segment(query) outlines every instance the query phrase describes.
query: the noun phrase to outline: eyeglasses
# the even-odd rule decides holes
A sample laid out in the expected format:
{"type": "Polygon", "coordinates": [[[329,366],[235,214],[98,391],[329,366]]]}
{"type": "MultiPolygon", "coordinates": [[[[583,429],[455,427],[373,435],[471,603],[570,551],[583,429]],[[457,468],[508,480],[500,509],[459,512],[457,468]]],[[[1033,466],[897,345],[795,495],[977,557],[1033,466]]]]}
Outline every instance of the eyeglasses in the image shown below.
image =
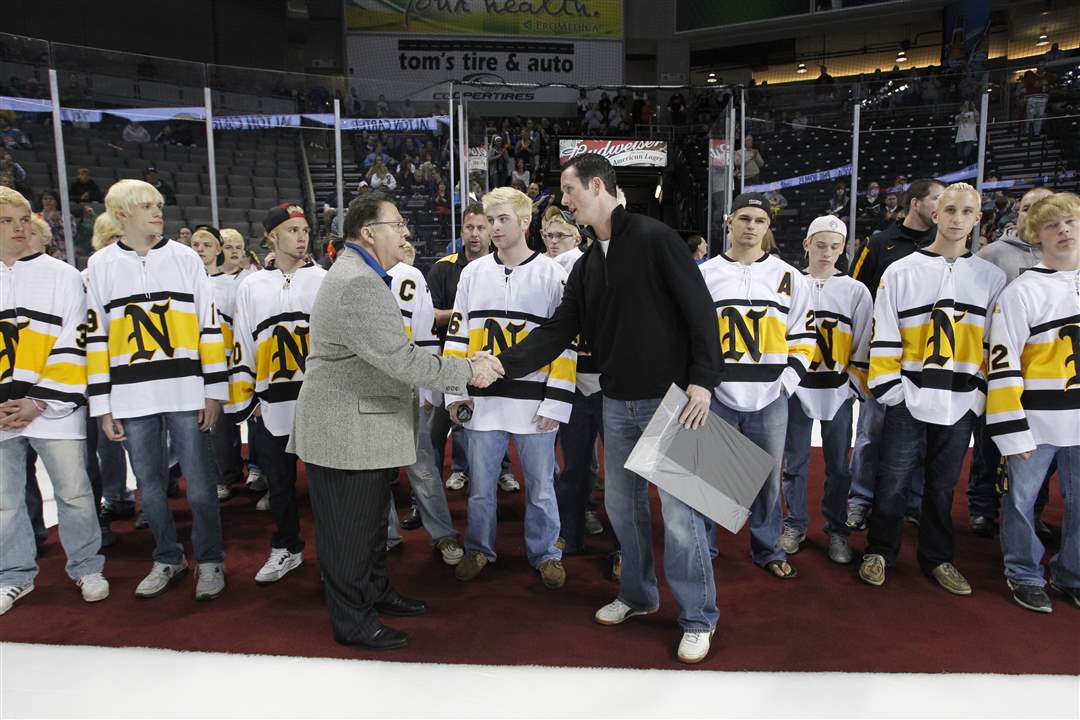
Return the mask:
{"type": "Polygon", "coordinates": [[[409,224],[405,221],[379,221],[377,222],[371,222],[364,225],[364,227],[379,225],[389,225],[394,227],[399,232],[406,230],[409,224]]]}
{"type": "Polygon", "coordinates": [[[541,233],[542,239],[551,241],[562,242],[567,240],[573,238],[573,236],[569,234],[561,233],[553,233],[541,233]]]}

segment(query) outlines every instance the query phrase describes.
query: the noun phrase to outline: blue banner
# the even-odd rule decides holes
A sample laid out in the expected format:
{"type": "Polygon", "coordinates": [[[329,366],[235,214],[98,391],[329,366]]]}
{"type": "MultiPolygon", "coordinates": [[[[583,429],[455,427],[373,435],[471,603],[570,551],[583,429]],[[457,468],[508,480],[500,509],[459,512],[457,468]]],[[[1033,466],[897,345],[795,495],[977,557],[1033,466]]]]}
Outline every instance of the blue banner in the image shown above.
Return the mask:
{"type": "Polygon", "coordinates": [[[266,129],[284,127],[300,127],[301,115],[245,115],[214,117],[212,126],[217,130],[247,130],[266,129]]]}
{"type": "MultiPolygon", "coordinates": [[[[440,124],[448,125],[450,120],[448,115],[413,118],[342,118],[341,123],[342,130],[378,132],[435,132],[440,124]]],[[[334,116],[330,114],[303,114],[305,119],[327,125],[334,125],[334,116]]]]}
{"type": "Polygon", "coordinates": [[[831,169],[785,179],[773,182],[746,186],[743,192],[766,192],[810,183],[830,180],[851,175],[851,163],[831,169]]]}

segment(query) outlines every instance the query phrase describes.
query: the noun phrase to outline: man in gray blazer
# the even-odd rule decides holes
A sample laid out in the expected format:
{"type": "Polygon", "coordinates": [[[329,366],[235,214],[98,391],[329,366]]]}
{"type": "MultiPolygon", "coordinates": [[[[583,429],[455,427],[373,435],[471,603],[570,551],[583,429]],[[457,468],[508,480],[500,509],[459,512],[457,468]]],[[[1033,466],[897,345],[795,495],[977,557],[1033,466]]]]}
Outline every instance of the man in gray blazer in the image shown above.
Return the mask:
{"type": "Polygon", "coordinates": [[[372,193],[351,202],[344,224],[345,247],[320,286],[310,318],[310,351],[306,361],[305,379],[297,399],[294,428],[289,447],[305,464],[315,522],[317,547],[334,636],[338,642],[382,650],[406,645],[407,634],[382,625],[378,614],[417,615],[427,611],[423,602],[402,597],[391,588],[385,560],[386,514],[390,498],[390,481],[397,468],[415,463],[418,403],[413,387],[420,385],[453,394],[465,393],[467,384],[484,388],[502,374],[501,364],[490,355],[468,360],[443,358],[416,348],[406,337],[397,304],[390,291],[387,270],[400,261],[409,231],[396,207],[383,196],[372,193]]]}

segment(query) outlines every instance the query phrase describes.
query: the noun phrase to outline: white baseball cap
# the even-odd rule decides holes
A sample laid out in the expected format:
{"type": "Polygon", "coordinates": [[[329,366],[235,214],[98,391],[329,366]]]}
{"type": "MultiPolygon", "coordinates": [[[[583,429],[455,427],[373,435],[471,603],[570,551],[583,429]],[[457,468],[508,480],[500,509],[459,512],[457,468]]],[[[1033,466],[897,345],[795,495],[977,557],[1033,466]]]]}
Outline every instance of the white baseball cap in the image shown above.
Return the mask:
{"type": "Polygon", "coordinates": [[[842,220],[834,215],[827,215],[816,218],[812,222],[807,231],[806,237],[809,238],[815,234],[821,232],[833,232],[838,233],[846,238],[847,236],[847,226],[842,220]]]}

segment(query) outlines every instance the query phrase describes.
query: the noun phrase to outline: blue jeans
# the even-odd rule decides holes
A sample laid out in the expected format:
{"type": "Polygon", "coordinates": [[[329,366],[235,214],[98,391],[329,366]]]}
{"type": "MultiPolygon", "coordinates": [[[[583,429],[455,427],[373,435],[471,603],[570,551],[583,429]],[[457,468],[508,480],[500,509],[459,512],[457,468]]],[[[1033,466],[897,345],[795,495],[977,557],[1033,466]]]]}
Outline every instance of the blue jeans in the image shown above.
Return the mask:
{"type": "Polygon", "coordinates": [[[914,418],[904,404],[887,407],[882,433],[877,487],[869,520],[866,554],[882,554],[888,566],[895,563],[901,546],[903,519],[908,503],[910,480],[913,472],[922,464],[925,477],[925,486],[919,524],[917,558],[921,569],[928,574],[939,565],[954,560],[952,509],[954,491],[971,438],[974,414],[969,412],[953,425],[948,426],[926,423],[914,418]]]}
{"type": "Polygon", "coordinates": [[[127,488],[127,460],[122,442],[109,440],[101,429],[97,418],[91,418],[87,424],[87,441],[88,461],[92,468],[94,464],[93,459],[88,457],[92,453],[96,459],[97,471],[100,477],[102,502],[103,507],[122,511],[134,508],[135,502],[134,493],[127,488]]]}
{"type": "Polygon", "coordinates": [[[1045,550],[1035,531],[1034,525],[1037,497],[1051,463],[1056,459],[1060,490],[1065,502],[1060,551],[1050,559],[1051,579],[1060,586],[1080,588],[1080,445],[1061,448],[1049,445],[1038,445],[1031,458],[1026,461],[1014,456],[1009,458],[1009,490],[1003,496],[1001,511],[1001,542],[1003,551],[1006,577],[1017,584],[1045,586],[1043,567],[1040,563],[1045,550]]]}
{"type": "Polygon", "coordinates": [[[192,515],[192,543],[197,563],[220,563],[224,560],[221,522],[216,489],[218,475],[210,433],[199,432],[197,419],[198,411],[186,411],[123,419],[122,423],[127,439],[125,443],[136,479],[143,513],[148,521],[155,543],[153,560],[173,565],[185,562],[183,548],[179,542],[172,514],[169,509],[166,495],[168,483],[167,454],[171,451],[177,457],[186,481],[186,492],[192,515]],[[165,430],[168,434],[169,447],[162,441],[165,430]]]}
{"type": "MultiPolygon", "coordinates": [[[[885,417],[885,406],[871,400],[861,402],[855,442],[850,462],[851,476],[851,485],[848,499],[849,503],[867,508],[872,507],[877,483],[877,465],[880,452],[882,431],[885,417]]],[[[913,471],[911,476],[906,514],[920,516],[925,478],[921,463],[913,471]]],[[[919,454],[925,455],[925,441],[919,454]]]]}
{"type": "MultiPolygon", "coordinates": [[[[831,421],[821,421],[824,460],[826,468],[822,509],[826,534],[847,536],[849,531],[846,525],[846,501],[851,482],[848,453],[850,448],[852,431],[852,408],[855,398],[850,398],[837,411],[831,421]]],[[[784,454],[784,467],[782,477],[782,492],[788,508],[784,523],[805,533],[809,524],[807,505],[807,482],[813,422],[806,414],[797,396],[792,396],[789,401],[788,422],[784,454]]]]}
{"type": "Polygon", "coordinates": [[[585,536],[584,517],[593,486],[593,478],[590,470],[595,450],[597,434],[603,436],[603,400],[600,391],[588,397],[576,389],[570,421],[560,428],[559,436],[562,447],[564,466],[556,479],[556,489],[562,537],[566,542],[566,552],[575,552],[583,549],[585,536]]]}
{"type": "Polygon", "coordinates": [[[66,573],[73,580],[104,570],[104,556],[100,554],[101,533],[89,479],[86,470],[86,448],[84,440],[39,439],[16,436],[0,443],[0,577],[0,585],[25,585],[37,576],[35,540],[25,502],[27,452],[30,447],[40,456],[53,485],[58,514],[59,536],[67,558],[66,573]]]}
{"type": "MultiPolygon", "coordinates": [[[[605,431],[605,509],[622,550],[619,599],[636,611],[658,608],[660,600],[654,562],[648,481],[624,467],[628,457],[660,404],[660,399],[621,401],[604,396],[603,401],[603,420],[605,431]]],[[[664,525],[664,570],[668,584],[680,607],[679,622],[684,631],[701,632],[714,628],[720,616],[716,601],[716,589],[710,557],[706,517],[664,490],[658,488],[664,525]]]]}
{"type": "MultiPolygon", "coordinates": [[[[762,567],[773,561],[782,561],[786,559],[786,552],[776,546],[782,531],[783,520],[780,499],[780,461],[783,455],[788,419],[788,400],[782,395],[759,411],[741,412],[727,407],[713,397],[710,410],[776,459],[776,464],[751,506],[750,526],[751,554],[754,563],[762,567]]],[[[710,532],[710,541],[715,542],[714,533],[710,532]]]]}
{"type": "MultiPolygon", "coordinates": [[[[423,526],[431,538],[433,544],[445,538],[458,539],[458,534],[453,525],[440,472],[437,466],[436,453],[432,443],[432,426],[437,417],[438,408],[431,406],[420,409],[420,428],[417,439],[416,454],[416,463],[404,469],[410,485],[413,498],[419,511],[423,526]]],[[[400,540],[397,514],[391,497],[388,527],[389,545],[396,545],[400,540]]]]}
{"type": "Polygon", "coordinates": [[[495,547],[497,496],[497,485],[502,459],[507,452],[509,439],[513,437],[523,471],[526,496],[524,525],[527,559],[534,568],[548,559],[561,559],[561,551],[555,546],[559,533],[559,519],[553,479],[555,459],[554,448],[556,433],[513,434],[503,431],[480,431],[466,430],[470,474],[465,551],[483,553],[491,562],[496,559],[495,547]]]}

